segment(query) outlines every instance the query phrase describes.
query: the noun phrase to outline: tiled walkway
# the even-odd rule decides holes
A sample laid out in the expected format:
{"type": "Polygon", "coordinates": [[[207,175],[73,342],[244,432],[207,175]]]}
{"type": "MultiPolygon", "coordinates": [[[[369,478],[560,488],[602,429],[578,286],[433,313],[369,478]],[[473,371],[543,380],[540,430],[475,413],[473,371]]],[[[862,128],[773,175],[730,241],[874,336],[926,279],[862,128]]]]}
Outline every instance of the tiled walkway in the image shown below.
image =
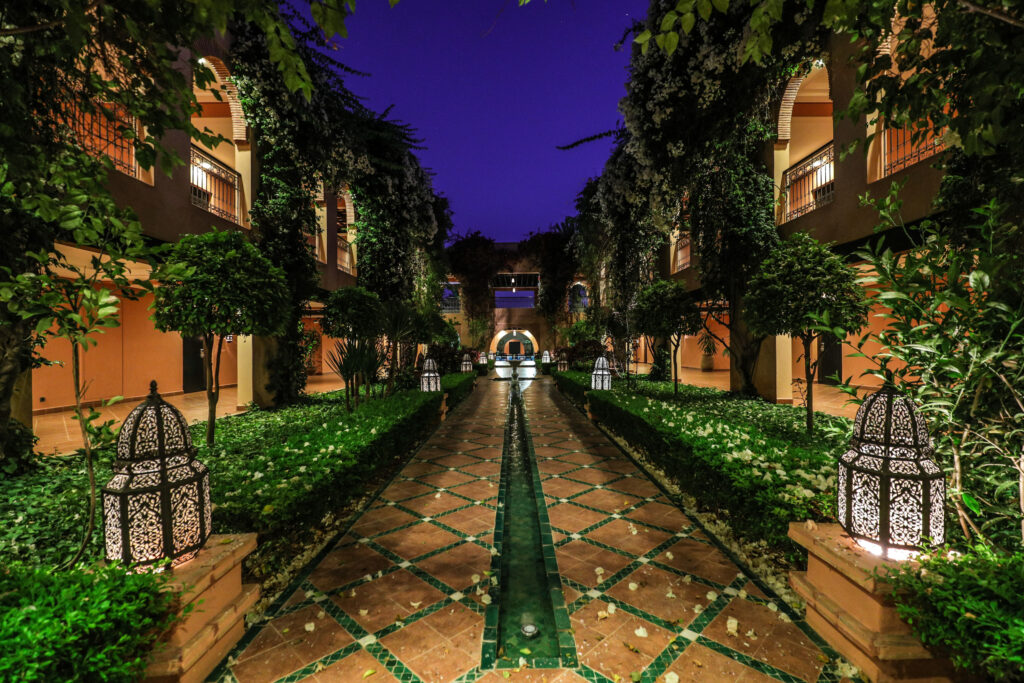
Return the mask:
{"type": "Polygon", "coordinates": [[[549,380],[540,379],[524,395],[579,663],[570,669],[480,671],[485,605],[490,602],[492,546],[508,388],[506,383],[482,381],[342,538],[327,548],[268,613],[269,620],[253,628],[213,677],[246,683],[278,680],[472,682],[528,681],[565,682],[688,681],[836,681],[829,662],[835,655],[776,598],[765,593],[692,521],[590,423],[560,396],[549,380]]]}

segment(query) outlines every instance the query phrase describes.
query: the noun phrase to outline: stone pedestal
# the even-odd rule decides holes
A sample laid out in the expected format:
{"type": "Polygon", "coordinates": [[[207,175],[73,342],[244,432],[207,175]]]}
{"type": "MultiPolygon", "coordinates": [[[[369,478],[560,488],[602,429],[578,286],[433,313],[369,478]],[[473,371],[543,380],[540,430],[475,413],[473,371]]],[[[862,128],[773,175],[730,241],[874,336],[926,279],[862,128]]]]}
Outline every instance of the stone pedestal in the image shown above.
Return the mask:
{"type": "Polygon", "coordinates": [[[173,570],[171,588],[180,593],[181,605],[193,605],[192,610],[173,629],[155,651],[145,675],[145,680],[154,683],[190,683],[203,681],[241,638],[245,629],[244,615],[259,599],[259,585],[242,583],[241,563],[256,547],[256,533],[247,534],[212,535],[197,557],[173,570]]]}
{"type": "Polygon", "coordinates": [[[790,586],[807,602],[806,619],[809,625],[837,651],[858,667],[875,683],[903,682],[934,683],[968,680],[957,676],[949,660],[935,658],[913,634],[909,626],[900,619],[890,597],[891,588],[875,579],[874,573],[883,574],[898,563],[874,556],[860,546],[837,524],[791,523],[788,536],[808,551],[808,568],[806,572],[790,572],[790,586]]]}

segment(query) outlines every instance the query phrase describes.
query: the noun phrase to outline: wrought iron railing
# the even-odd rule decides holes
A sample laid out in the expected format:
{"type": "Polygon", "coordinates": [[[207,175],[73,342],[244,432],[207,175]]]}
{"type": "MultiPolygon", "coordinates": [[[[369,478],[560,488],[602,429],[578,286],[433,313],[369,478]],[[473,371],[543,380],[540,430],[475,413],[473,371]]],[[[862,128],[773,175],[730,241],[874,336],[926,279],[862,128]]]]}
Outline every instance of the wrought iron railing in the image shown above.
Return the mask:
{"type": "Polygon", "coordinates": [[[92,155],[109,157],[115,169],[132,177],[140,178],[140,168],[136,160],[133,142],[125,136],[124,130],[135,130],[136,124],[135,119],[114,106],[100,105],[107,113],[100,111],[88,112],[77,106],[66,108],[66,123],[72,130],[79,145],[92,155]]]}
{"type": "Polygon", "coordinates": [[[461,312],[461,302],[459,297],[443,297],[441,301],[441,312],[449,314],[457,314],[461,312]]]}
{"type": "Polygon", "coordinates": [[[783,213],[783,222],[791,220],[833,201],[834,195],[834,146],[831,141],[785,171],[782,180],[784,202],[783,213]]]}
{"type": "Polygon", "coordinates": [[[345,237],[339,234],[337,240],[337,268],[349,274],[353,274],[354,258],[350,244],[345,237]]]}
{"type": "Polygon", "coordinates": [[[690,267],[691,263],[691,244],[689,236],[681,237],[676,241],[675,248],[674,268],[672,272],[678,272],[690,267]]]}
{"type": "Polygon", "coordinates": [[[910,129],[900,128],[887,128],[883,130],[881,152],[882,177],[891,175],[936,154],[946,148],[942,138],[931,130],[926,132],[924,138],[915,142],[910,129]]]}
{"type": "Polygon", "coordinates": [[[191,200],[193,205],[236,223],[241,223],[241,185],[239,173],[235,171],[194,145],[191,149],[191,200]]]}

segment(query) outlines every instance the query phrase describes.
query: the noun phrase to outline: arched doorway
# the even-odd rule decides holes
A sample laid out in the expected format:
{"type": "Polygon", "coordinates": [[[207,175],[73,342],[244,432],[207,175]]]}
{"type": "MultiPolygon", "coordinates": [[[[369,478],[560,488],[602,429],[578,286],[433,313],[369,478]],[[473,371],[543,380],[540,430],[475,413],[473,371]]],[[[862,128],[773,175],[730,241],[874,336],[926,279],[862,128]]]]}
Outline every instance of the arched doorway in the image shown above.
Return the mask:
{"type": "Polygon", "coordinates": [[[539,347],[536,339],[530,331],[524,329],[500,330],[491,340],[490,351],[498,355],[519,355],[532,356],[537,352],[539,347]]]}

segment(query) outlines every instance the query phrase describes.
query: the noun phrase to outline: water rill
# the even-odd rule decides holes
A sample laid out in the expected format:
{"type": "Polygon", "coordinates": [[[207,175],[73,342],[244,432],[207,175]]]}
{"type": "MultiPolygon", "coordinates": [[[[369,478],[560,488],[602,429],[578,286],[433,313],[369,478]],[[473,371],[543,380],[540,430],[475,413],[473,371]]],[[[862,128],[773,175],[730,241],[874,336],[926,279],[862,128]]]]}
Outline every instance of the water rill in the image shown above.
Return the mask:
{"type": "Polygon", "coordinates": [[[497,599],[486,610],[482,666],[517,667],[524,663],[532,667],[575,666],[575,646],[565,608],[546,509],[521,396],[529,381],[520,383],[514,361],[510,387],[500,485],[500,502],[495,524],[495,545],[499,552],[492,564],[498,583],[497,599]]]}

